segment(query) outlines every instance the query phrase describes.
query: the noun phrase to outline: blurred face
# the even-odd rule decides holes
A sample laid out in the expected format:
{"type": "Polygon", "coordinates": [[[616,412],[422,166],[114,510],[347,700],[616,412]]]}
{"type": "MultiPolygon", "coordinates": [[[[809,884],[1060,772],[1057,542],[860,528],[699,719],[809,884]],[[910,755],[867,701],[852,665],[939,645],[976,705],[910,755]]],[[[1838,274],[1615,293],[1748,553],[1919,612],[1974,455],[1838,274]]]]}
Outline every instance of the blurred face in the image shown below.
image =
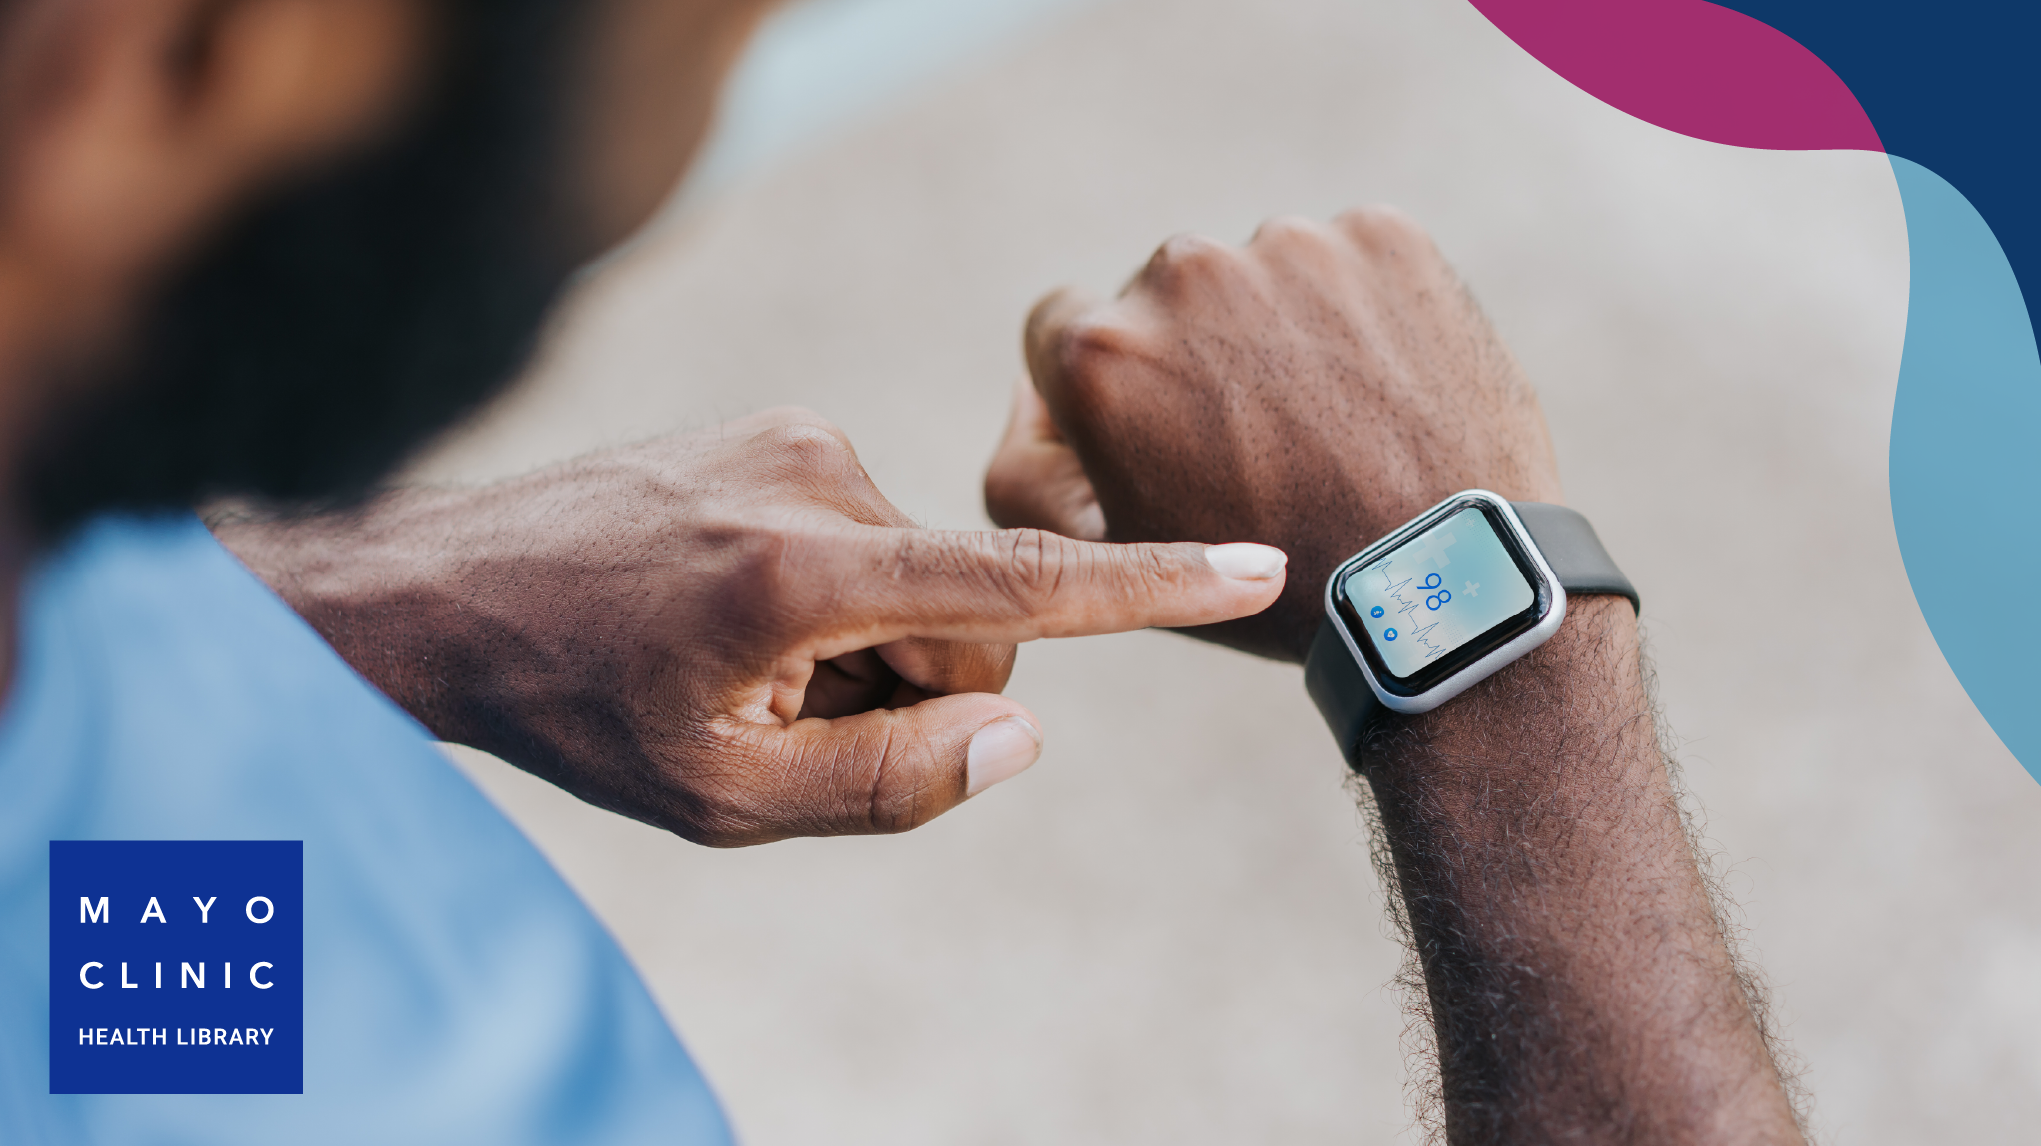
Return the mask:
{"type": "MultiPolygon", "coordinates": [[[[716,89],[765,5],[749,0],[85,0],[107,23],[83,22],[67,36],[79,62],[68,76],[0,50],[0,119],[13,146],[0,161],[0,186],[17,204],[12,235],[67,235],[32,212],[45,173],[82,171],[53,202],[96,203],[74,189],[114,159],[157,166],[153,175],[119,171],[99,228],[84,219],[72,248],[39,240],[29,261],[0,233],[0,340],[19,331],[6,385],[37,400],[14,402],[13,495],[19,510],[46,536],[104,507],[166,508],[233,493],[312,502],[343,500],[368,488],[421,442],[490,396],[518,371],[559,288],[576,266],[633,231],[662,201],[706,133],[716,89]],[[199,43],[166,81],[163,51],[122,48],[144,19],[169,20],[163,44],[199,43]],[[6,308],[16,295],[77,301],[11,322],[6,308]],[[70,292],[7,290],[8,274],[82,284],[70,292]],[[122,205],[119,187],[191,188],[122,205]],[[63,167],[69,153],[46,140],[82,146],[94,162],[63,167]],[[136,216],[131,240],[109,241],[107,226],[136,216]],[[65,84],[90,114],[61,115],[65,84]]],[[[60,31],[80,0],[0,0],[9,45],[19,47],[53,6],[60,31]]]]}

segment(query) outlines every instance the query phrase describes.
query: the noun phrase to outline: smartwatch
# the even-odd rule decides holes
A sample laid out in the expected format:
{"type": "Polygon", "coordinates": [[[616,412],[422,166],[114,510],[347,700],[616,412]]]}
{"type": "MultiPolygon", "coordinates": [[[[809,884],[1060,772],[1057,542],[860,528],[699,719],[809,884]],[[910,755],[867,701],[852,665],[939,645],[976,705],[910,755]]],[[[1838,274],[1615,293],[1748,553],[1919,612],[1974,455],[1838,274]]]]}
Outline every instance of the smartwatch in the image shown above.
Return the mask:
{"type": "Polygon", "coordinates": [[[1564,621],[1569,594],[1620,594],[1638,608],[1638,593],[1609,557],[1588,521],[1574,510],[1546,503],[1513,503],[1482,489],[1454,494],[1341,564],[1327,581],[1324,596],[1325,616],[1306,659],[1306,687],[1351,763],[1368,724],[1385,712],[1416,714],[1434,709],[1549,639],[1564,621]]]}

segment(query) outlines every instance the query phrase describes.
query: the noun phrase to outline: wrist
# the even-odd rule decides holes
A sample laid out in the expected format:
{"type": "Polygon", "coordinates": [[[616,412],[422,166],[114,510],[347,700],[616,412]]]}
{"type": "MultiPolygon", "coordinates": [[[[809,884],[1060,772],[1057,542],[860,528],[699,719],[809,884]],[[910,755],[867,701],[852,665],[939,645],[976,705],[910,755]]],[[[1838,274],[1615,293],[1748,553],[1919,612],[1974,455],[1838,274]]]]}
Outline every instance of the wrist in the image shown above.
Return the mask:
{"type": "Polygon", "coordinates": [[[429,523],[445,514],[447,493],[409,490],[385,495],[365,505],[336,513],[285,515],[235,509],[207,513],[207,522],[217,539],[303,619],[358,672],[442,739],[463,740],[445,701],[446,664],[461,661],[461,625],[470,618],[453,589],[458,580],[441,559],[445,546],[421,543],[421,537],[447,537],[446,529],[434,530],[429,523]]]}
{"type": "Polygon", "coordinates": [[[616,650],[640,636],[639,619],[615,605],[635,598],[629,561],[593,563],[587,543],[535,544],[534,510],[576,520],[579,507],[544,497],[544,487],[512,482],[472,490],[398,490],[348,512],[285,517],[232,513],[209,515],[215,536],[324,638],[352,668],[441,740],[481,749],[604,806],[645,817],[617,792],[642,751],[625,704],[627,661],[616,650]],[[586,774],[589,761],[601,762],[603,775],[586,774]]]}
{"type": "Polygon", "coordinates": [[[1417,716],[1386,714],[1364,736],[1356,768],[1375,782],[1478,786],[1491,780],[1534,775],[1559,777],[1567,789],[1596,787],[1622,775],[1640,757],[1631,739],[1656,736],[1643,676],[1638,619],[1629,601],[1611,594],[1570,596],[1565,621],[1549,640],[1439,708],[1417,716]]]}

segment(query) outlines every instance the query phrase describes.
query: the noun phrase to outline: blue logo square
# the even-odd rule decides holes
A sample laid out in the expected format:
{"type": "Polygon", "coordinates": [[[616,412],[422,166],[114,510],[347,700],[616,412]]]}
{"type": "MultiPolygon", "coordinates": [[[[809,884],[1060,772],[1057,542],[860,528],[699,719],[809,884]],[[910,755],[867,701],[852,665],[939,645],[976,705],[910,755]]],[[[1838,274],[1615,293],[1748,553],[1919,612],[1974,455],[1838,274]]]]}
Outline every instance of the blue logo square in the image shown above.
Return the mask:
{"type": "Polygon", "coordinates": [[[50,846],[50,1093],[303,1093],[303,846],[301,841],[51,841],[50,846]]]}

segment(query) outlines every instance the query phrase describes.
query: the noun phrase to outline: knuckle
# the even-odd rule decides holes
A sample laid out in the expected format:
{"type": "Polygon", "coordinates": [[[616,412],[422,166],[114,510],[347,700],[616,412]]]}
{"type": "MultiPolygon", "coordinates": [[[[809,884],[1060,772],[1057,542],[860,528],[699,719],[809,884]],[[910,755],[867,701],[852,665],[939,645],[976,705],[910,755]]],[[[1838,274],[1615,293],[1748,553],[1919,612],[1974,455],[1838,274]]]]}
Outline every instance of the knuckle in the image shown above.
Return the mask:
{"type": "Polygon", "coordinates": [[[855,789],[862,793],[862,827],[872,833],[891,834],[908,831],[923,825],[947,808],[951,800],[940,778],[946,778],[939,753],[922,729],[903,719],[891,719],[881,725],[863,758],[878,761],[855,789]]]}
{"type": "Polygon", "coordinates": [[[825,457],[843,452],[843,442],[826,427],[805,423],[790,423],[767,430],[759,436],[761,443],[770,449],[805,456],[825,457]]]}
{"type": "Polygon", "coordinates": [[[767,465],[793,478],[816,475],[838,477],[861,470],[855,455],[840,434],[828,426],[802,422],[774,426],[759,433],[753,440],[753,445],[767,465]]]}
{"type": "Polygon", "coordinates": [[[1170,237],[1159,246],[1147,266],[1151,276],[1171,280],[1208,276],[1229,268],[1237,253],[1226,244],[1199,234],[1185,233],[1170,237]]]}
{"type": "Polygon", "coordinates": [[[1063,364],[1075,380],[1084,381],[1090,372],[1112,360],[1128,356],[1136,350],[1134,333],[1121,324],[1100,316],[1088,316],[1068,324],[1062,331],[1059,354],[1063,364]]]}
{"type": "Polygon", "coordinates": [[[1138,598],[1155,599],[1171,593],[1183,579],[1183,569],[1168,547],[1157,545],[1142,545],[1129,547],[1116,547],[1109,551],[1113,566],[1114,579],[1126,595],[1138,598]]]}
{"type": "Polygon", "coordinates": [[[1055,351],[1059,384],[1059,415],[1078,425],[1090,424],[1107,410],[1118,383],[1124,382],[1126,365],[1149,358],[1152,354],[1140,332],[1112,317],[1093,315],[1078,320],[1062,329],[1055,351]]]}
{"type": "Polygon", "coordinates": [[[945,812],[961,796],[959,775],[926,728],[903,713],[884,713],[847,734],[837,732],[786,739],[777,731],[762,736],[758,727],[724,724],[688,753],[691,761],[667,785],[669,792],[655,818],[659,826],[693,842],[712,847],[743,847],[796,836],[899,833],[917,828],[945,812]]]}
{"type": "Polygon", "coordinates": [[[1054,599],[1070,569],[1070,551],[1060,537],[1038,529],[1024,528],[1004,531],[991,535],[990,543],[998,547],[998,559],[987,563],[985,569],[997,590],[1023,615],[1033,615],[1054,599]]]}
{"type": "Polygon", "coordinates": [[[1330,236],[1330,229],[1316,221],[1299,215],[1280,215],[1268,219],[1259,226],[1250,242],[1257,246],[1294,246],[1324,243],[1330,236]]]}
{"type": "MultiPolygon", "coordinates": [[[[776,807],[776,819],[797,826],[801,835],[896,834],[919,826],[944,811],[954,799],[943,789],[942,778],[948,775],[937,748],[914,723],[893,713],[865,725],[851,735],[830,735],[809,740],[779,767],[788,790],[768,796],[767,803],[776,807]]],[[[747,806],[736,809],[738,822],[750,822],[760,818],[747,806]]]]}
{"type": "Polygon", "coordinates": [[[792,404],[786,404],[769,408],[754,415],[754,419],[772,426],[805,425],[820,428],[833,433],[837,430],[823,415],[808,407],[792,404]]]}
{"type": "Polygon", "coordinates": [[[1030,339],[1043,332],[1054,329],[1075,316],[1091,308],[1080,294],[1072,288],[1064,287],[1049,291],[1040,297],[1030,309],[1025,325],[1026,330],[1030,339]]]}
{"type": "Polygon", "coordinates": [[[1418,241],[1429,243],[1429,235],[1415,218],[1399,208],[1384,204],[1373,204],[1347,210],[1337,217],[1336,224],[1364,245],[1381,246],[1418,241]]]}

